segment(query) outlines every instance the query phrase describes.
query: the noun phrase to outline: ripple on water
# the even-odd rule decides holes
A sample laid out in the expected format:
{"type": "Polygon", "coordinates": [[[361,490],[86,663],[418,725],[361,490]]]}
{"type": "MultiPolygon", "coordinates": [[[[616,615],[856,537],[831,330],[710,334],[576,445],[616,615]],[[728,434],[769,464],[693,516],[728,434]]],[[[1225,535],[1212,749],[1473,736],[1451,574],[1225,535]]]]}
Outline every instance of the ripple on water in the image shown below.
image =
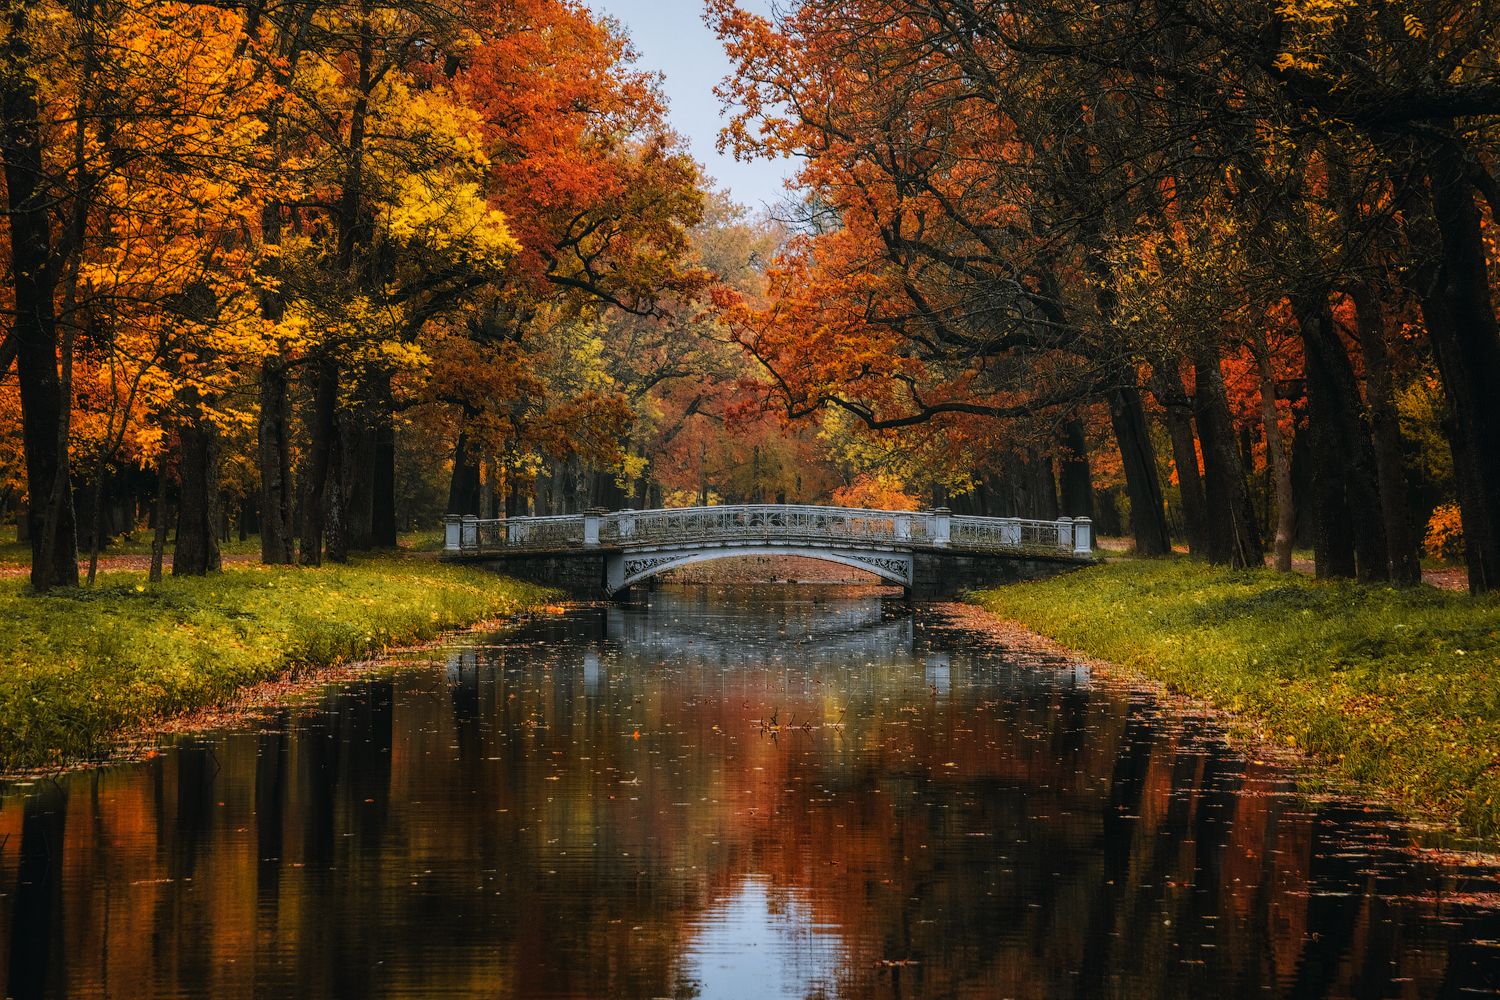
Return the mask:
{"type": "Polygon", "coordinates": [[[1209,719],[1160,705],[1152,695],[1069,659],[967,632],[934,613],[828,588],[674,588],[653,591],[631,606],[578,609],[505,635],[460,635],[434,665],[411,660],[221,732],[181,740],[153,759],[11,787],[0,801],[0,971],[10,996],[872,997],[1461,996],[1500,986],[1500,880],[1490,859],[1414,844],[1411,831],[1362,801],[1304,796],[1281,766],[1229,750],[1209,719]]]}

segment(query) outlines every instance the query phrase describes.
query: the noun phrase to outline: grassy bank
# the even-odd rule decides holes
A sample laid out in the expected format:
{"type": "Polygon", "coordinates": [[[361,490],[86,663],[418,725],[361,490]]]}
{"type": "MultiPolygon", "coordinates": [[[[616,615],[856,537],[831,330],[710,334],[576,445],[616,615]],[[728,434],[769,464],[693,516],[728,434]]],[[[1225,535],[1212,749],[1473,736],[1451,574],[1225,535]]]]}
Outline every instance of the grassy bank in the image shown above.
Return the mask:
{"type": "Polygon", "coordinates": [[[1261,725],[1271,737],[1318,756],[1343,775],[1382,789],[1410,809],[1440,815],[1472,833],[1494,839],[1500,831],[1500,602],[1422,588],[1406,591],[1332,583],[1262,571],[1230,572],[1183,560],[1155,561],[1126,560],[1095,567],[1045,582],[1012,586],[975,595],[981,606],[1091,656],[1121,664],[1261,725]]]}
{"type": "Polygon", "coordinates": [[[394,645],[424,640],[444,630],[514,613],[547,598],[545,589],[433,560],[392,556],[316,570],[243,566],[209,577],[147,584],[143,573],[103,573],[96,587],[41,597],[29,595],[22,579],[0,580],[0,770],[28,768],[95,755],[128,730],[183,711],[220,702],[245,685],[272,678],[295,666],[325,666],[394,645]]]}

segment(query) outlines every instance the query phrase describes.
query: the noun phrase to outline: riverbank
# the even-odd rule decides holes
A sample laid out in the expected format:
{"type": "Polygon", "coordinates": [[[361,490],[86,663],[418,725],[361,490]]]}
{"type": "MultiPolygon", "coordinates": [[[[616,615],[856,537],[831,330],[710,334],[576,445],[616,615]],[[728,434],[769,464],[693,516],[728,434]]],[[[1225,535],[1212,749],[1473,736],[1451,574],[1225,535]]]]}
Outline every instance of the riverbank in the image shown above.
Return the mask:
{"type": "Polygon", "coordinates": [[[1500,598],[1475,599],[1426,587],[1403,591],[1258,571],[1229,571],[1176,559],[1118,561],[1037,583],[1010,586],[973,595],[975,601],[992,614],[1021,624],[1080,653],[1121,665],[1236,716],[1271,740],[1311,755],[1342,778],[1377,788],[1408,811],[1432,815],[1473,835],[1494,839],[1500,830],[1500,598]]]}
{"type": "Polygon", "coordinates": [[[97,756],[128,733],[183,712],[223,702],[244,687],[281,676],[294,668],[319,668],[434,637],[441,631],[510,616],[553,596],[545,588],[423,558],[385,556],[310,571],[294,567],[235,566],[204,578],[171,578],[152,586],[141,571],[101,573],[97,587],[30,596],[22,579],[0,580],[0,772],[60,765],[97,756]]]}

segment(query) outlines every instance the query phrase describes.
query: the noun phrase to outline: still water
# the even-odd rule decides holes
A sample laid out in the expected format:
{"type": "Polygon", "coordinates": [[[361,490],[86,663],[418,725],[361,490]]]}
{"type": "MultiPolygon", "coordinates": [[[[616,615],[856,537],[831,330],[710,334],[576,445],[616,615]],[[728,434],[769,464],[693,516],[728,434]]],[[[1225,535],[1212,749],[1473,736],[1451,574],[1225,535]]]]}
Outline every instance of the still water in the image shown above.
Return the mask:
{"type": "Polygon", "coordinates": [[[1205,722],[1163,710],[1148,696],[1068,662],[1009,649],[952,626],[938,613],[815,588],[658,589],[630,607],[579,609],[504,635],[474,635],[235,729],[177,743],[149,760],[8,789],[0,803],[0,971],[9,996],[287,997],[1412,997],[1486,995],[1500,988],[1500,878],[1489,863],[1411,848],[1412,835],[1358,802],[1307,801],[1275,766],[1236,755],[1205,722]]]}

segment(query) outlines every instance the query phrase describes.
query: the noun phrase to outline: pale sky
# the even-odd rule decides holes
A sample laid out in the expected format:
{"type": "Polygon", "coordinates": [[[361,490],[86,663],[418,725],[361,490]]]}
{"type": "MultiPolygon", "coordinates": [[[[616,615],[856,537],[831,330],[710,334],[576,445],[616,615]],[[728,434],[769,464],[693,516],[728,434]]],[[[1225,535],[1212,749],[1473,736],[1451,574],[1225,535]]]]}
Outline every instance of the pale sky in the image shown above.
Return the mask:
{"type": "MultiPolygon", "coordinates": [[[[734,199],[753,211],[780,201],[785,193],[781,182],[794,171],[795,163],[789,160],[737,162],[728,154],[720,155],[716,150],[717,134],[723,123],[713,88],[730,72],[730,63],[719,42],[702,20],[702,0],[585,0],[595,12],[612,16],[625,25],[640,55],[639,69],[663,72],[673,127],[687,139],[692,153],[720,187],[728,189],[734,199]]],[[[770,0],[742,0],[742,6],[758,13],[769,14],[770,0]]]]}

